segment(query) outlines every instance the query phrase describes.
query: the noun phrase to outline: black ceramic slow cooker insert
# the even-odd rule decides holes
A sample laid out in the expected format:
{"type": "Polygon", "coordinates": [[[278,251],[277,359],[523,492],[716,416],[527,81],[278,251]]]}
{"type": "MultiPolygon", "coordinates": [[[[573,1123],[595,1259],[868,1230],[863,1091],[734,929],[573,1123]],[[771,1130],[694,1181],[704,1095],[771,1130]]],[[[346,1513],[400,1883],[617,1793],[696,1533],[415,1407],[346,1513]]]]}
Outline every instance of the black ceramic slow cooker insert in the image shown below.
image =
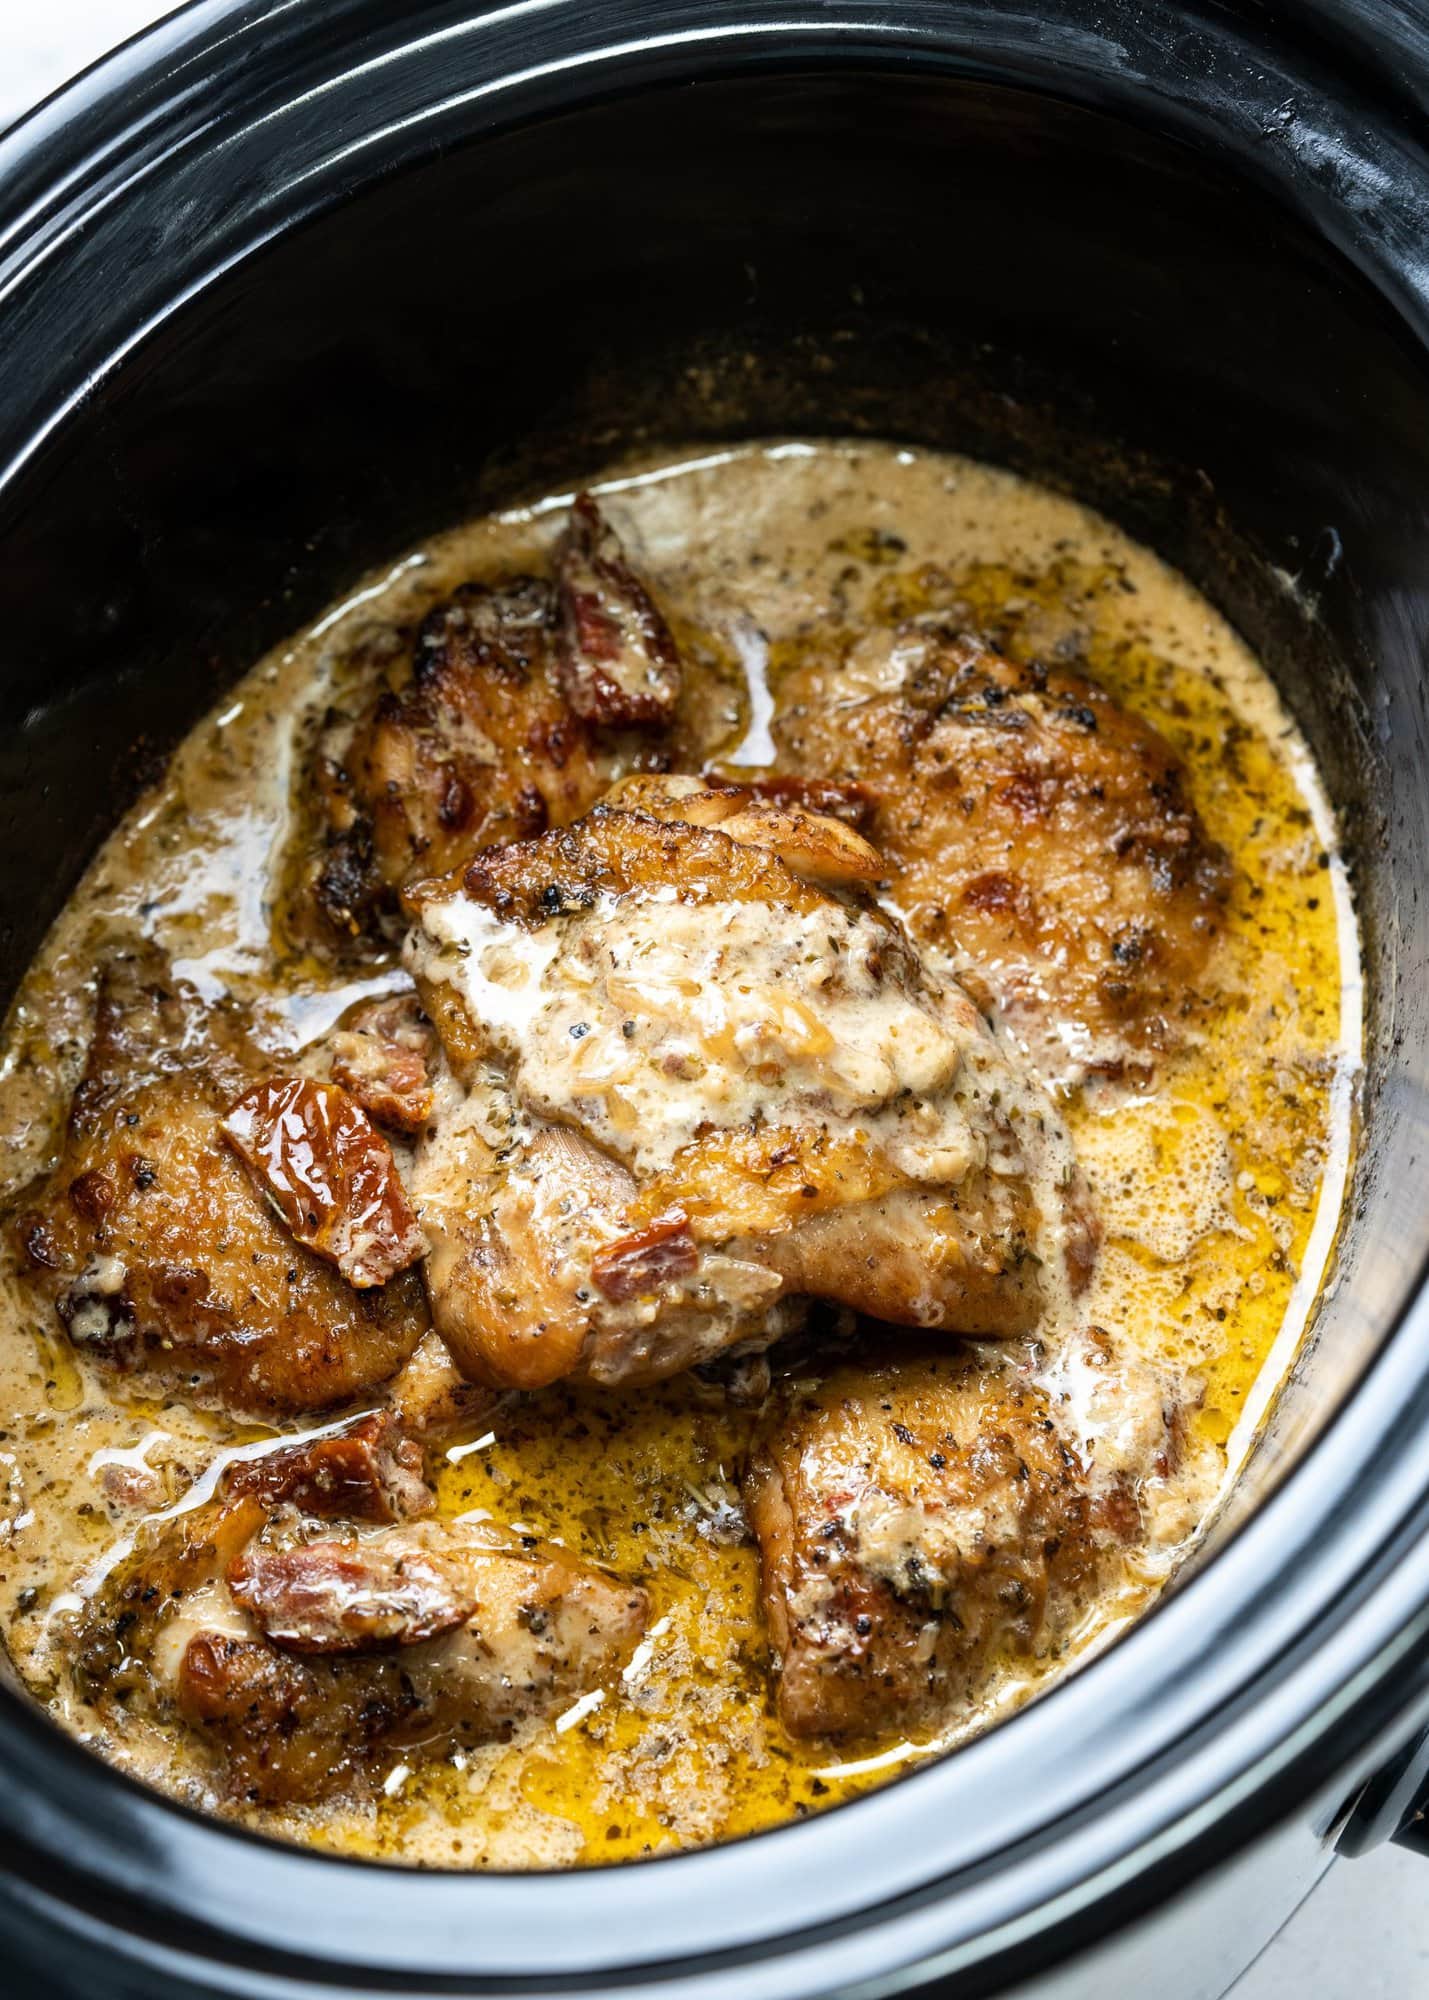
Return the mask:
{"type": "Polygon", "coordinates": [[[1270,1936],[1331,1857],[1416,1825],[1414,1746],[1429,1714],[1429,753],[1424,666],[1429,635],[1429,12],[1419,3],[1096,0],[601,0],[467,0],[202,0],[103,63],[0,141],[0,922],[8,993],[98,841],[162,754],[253,659],[374,563],[465,514],[588,472],[631,446],[788,433],[867,434],[971,452],[1034,475],[1096,504],[1190,575],[1259,650],[1309,734],[1346,819],[1366,940],[1371,1010],[1362,1153],[1334,1282],[1245,1482],[1191,1574],[1109,1654],[955,1757],[822,1817],[712,1851],[569,1875],[426,1875],[287,1849],[187,1813],[98,1764],[13,1688],[0,1688],[0,1956],[6,1995],[554,1995],[1111,1994],[1213,2000],[1270,1936]]]}

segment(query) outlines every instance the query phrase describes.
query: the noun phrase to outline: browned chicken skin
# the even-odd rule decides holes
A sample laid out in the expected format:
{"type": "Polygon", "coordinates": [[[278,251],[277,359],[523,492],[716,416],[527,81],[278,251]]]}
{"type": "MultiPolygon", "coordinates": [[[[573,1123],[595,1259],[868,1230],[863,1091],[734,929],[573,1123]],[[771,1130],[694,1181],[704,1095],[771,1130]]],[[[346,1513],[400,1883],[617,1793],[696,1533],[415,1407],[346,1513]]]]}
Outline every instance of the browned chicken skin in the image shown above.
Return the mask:
{"type": "Polygon", "coordinates": [[[760,1547],[766,1617],[780,1663],[779,1706],[785,1725],[796,1735],[907,1731],[955,1715],[987,1693],[999,1660],[1011,1655],[1046,1657],[1070,1631],[1089,1594],[1141,1528],[1135,1467],[1167,1470],[1177,1448],[1175,1420],[1163,1410],[1158,1381],[1134,1381],[1148,1455],[1099,1467],[1012,1353],[965,1346],[936,1353],[909,1349],[787,1383],[768,1414],[744,1481],[746,1507],[760,1547]]]}
{"type": "Polygon", "coordinates": [[[105,1713],[174,1714],[196,1729],[213,1756],[223,1790],[265,1804],[312,1800],[354,1781],[379,1749],[450,1748],[480,1744],[600,1683],[640,1636],[649,1610],[645,1594],[555,1548],[495,1527],[420,1520],[432,1498],[404,1472],[394,1488],[390,1437],[369,1455],[365,1484],[357,1455],[391,1419],[383,1416],[231,1466],[211,1502],[148,1525],[86,1611],[79,1638],[80,1682],[105,1713]],[[331,1482],[336,1453],[344,1476],[331,1482]]]}
{"type": "Polygon", "coordinates": [[[552,591],[538,580],[524,579],[502,587],[469,586],[423,621],[406,683],[380,693],[343,744],[330,744],[323,752],[330,841],[315,882],[318,905],[337,934],[356,937],[400,933],[392,892],[417,875],[442,871],[487,842],[524,837],[575,816],[598,796],[610,774],[592,755],[588,730],[569,710],[552,678],[552,591]]]}
{"type": "Polygon", "coordinates": [[[798,877],[830,887],[861,888],[877,882],[884,866],[881,855],[858,830],[848,809],[862,817],[864,802],[834,788],[809,788],[814,797],[802,797],[788,788],[740,784],[709,777],[639,773],[621,780],[607,793],[604,803],[628,812],[641,813],[670,824],[715,828],[737,844],[773,851],[798,877]]]}
{"type": "MultiPolygon", "coordinates": [[[[818,1295],[900,1323],[988,1334],[1026,1332],[1043,1306],[1039,1232],[1061,1224],[1071,1158],[1042,1217],[1023,1152],[1064,1143],[1049,1102],[1012,1073],[965,994],[926,976],[896,923],[867,904],[844,902],[808,878],[861,881],[877,871],[877,854],[846,824],[789,802],[679,780],[638,780],[573,828],[482,854],[456,880],[415,890],[412,964],[452,1065],[414,1168],[413,1194],[432,1248],[427,1275],[437,1326],[474,1379],[531,1388],[571,1373],[606,1382],[649,1380],[782,1330],[791,1298],[818,1295]],[[721,823],[695,826],[676,816],[687,807],[721,823]],[[620,809],[634,795],[665,814],[620,809]]],[[[1073,1277],[1084,1276],[1089,1253],[1080,1218],[1063,1245],[1073,1277]]]]}
{"type": "Polygon", "coordinates": [[[391,944],[402,934],[395,890],[417,878],[445,873],[481,848],[566,824],[595,802],[618,771],[657,757],[651,738],[672,722],[681,686],[680,657],[668,627],[590,496],[580,496],[556,555],[554,580],[524,577],[493,585],[468,584],[424,619],[411,654],[386,664],[384,685],[354,722],[337,722],[320,743],[314,778],[322,803],[319,854],[312,868],[312,897],[330,939],[391,944]]]}
{"type": "Polygon", "coordinates": [[[1073,1078],[1089,1069],[1144,1065],[1175,1038],[1218,929],[1228,885],[1227,859],[1208,837],[1189,797],[1184,766],[1166,741],[1083,674],[1063,666],[1018,665],[937,619],[866,633],[835,656],[800,665],[783,685],[776,735],[782,763],[795,772],[862,781],[877,801],[870,836],[888,859],[896,896],[914,936],[967,956],[973,980],[1051,1076],[1073,1078]]]}
{"type": "Polygon", "coordinates": [[[266,1412],[322,1408],[383,1382],[413,1350],[428,1321],[421,1279],[412,1269],[360,1292],[285,1229],[223,1136],[224,1117],[267,1067],[227,1009],[206,1009],[152,948],[138,947],[103,968],[89,1062],[74,1099],[61,1164],[30,1200],[14,1226],[36,1289],[53,1300],[72,1338],[90,1353],[239,1411],[266,1412]]]}

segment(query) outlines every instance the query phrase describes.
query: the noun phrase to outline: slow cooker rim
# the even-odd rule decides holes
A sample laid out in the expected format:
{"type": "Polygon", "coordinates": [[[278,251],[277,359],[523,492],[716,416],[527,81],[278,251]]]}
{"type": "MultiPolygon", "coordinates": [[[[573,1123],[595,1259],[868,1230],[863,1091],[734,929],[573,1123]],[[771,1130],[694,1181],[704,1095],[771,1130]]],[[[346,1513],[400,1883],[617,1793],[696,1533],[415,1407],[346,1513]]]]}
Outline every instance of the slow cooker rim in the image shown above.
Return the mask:
{"type": "MultiPolygon", "coordinates": [[[[27,277],[112,203],[200,140],[227,142],[244,120],[243,99],[266,69],[322,57],[341,38],[317,31],[317,21],[351,20],[350,46],[390,24],[372,0],[330,0],[296,11],[287,0],[189,0],[174,13],[136,35],[0,134],[0,305],[22,296],[27,277]]],[[[449,92],[397,124],[436,131],[441,116],[497,93],[534,92],[534,104],[508,114],[518,121],[544,112],[540,88],[588,68],[601,94],[617,61],[641,72],[619,88],[668,78],[668,58],[699,55],[702,79],[717,72],[716,52],[729,68],[790,67],[817,54],[829,65],[881,58],[897,65],[938,62],[962,75],[998,75],[1034,87],[1054,76],[1065,98],[1096,108],[1115,97],[1090,57],[1104,49],[1121,85],[1155,81],[1135,68],[1162,60],[1166,36],[1148,32],[1134,0],[1112,0],[1089,35],[1076,0],[1052,0],[1038,12],[1038,52],[1030,56],[1002,31],[1007,15],[990,0],[964,0],[966,13],[978,13],[981,35],[951,37],[937,0],[836,0],[821,12],[768,0],[659,0],[647,7],[609,0],[600,22],[629,21],[629,33],[588,43],[579,33],[568,54],[484,77],[476,90],[449,92]],[[713,10],[723,17],[716,31],[703,17],[713,10]]],[[[1415,132],[1364,98],[1364,115],[1348,116],[1322,92],[1291,117],[1278,90],[1300,79],[1277,75],[1265,43],[1208,0],[1174,0],[1182,37],[1198,35],[1208,16],[1240,59],[1239,94],[1206,77],[1204,104],[1188,89],[1156,95],[1163,134],[1223,146],[1233,128],[1256,142],[1237,159],[1241,175],[1273,185],[1290,211],[1304,215],[1422,336],[1429,322],[1429,278],[1419,265],[1416,236],[1429,216],[1429,156],[1415,132]],[[1358,198],[1351,228],[1339,225],[1350,194],[1358,198]],[[1401,198],[1406,184],[1419,189],[1417,202],[1401,198]]],[[[410,58],[439,39],[449,51],[457,19],[468,34],[495,35],[582,17],[568,0],[421,0],[439,31],[369,48],[360,63],[297,94],[287,110],[303,112],[341,88],[360,90],[404,53],[410,58]]],[[[1358,0],[1306,0],[1305,23],[1338,25],[1337,59],[1344,61],[1344,20],[1358,0]]],[[[26,457],[93,387],[97,372],[83,371],[44,429],[27,437],[26,457]]],[[[236,253],[245,258],[308,211],[275,213],[236,253]]],[[[106,364],[117,365],[155,326],[133,326],[106,364]]],[[[0,486],[21,468],[7,447],[0,411],[0,486]]],[[[203,273],[163,317],[221,275],[231,259],[203,273]]],[[[372,135],[333,156],[354,159],[372,135]]],[[[1118,101],[1117,114],[1137,123],[1136,108],[1118,101]]]]}
{"type": "MultiPolygon", "coordinates": [[[[677,1865],[688,1873],[698,1867],[709,1877],[720,1857],[759,1849],[772,1855],[772,1843],[798,1844],[810,1854],[809,1870],[821,1868],[813,1858],[823,1829],[858,1816],[868,1829],[860,1844],[876,1838],[875,1811],[898,1803],[898,1814],[884,1814],[889,1823],[912,1817],[902,1806],[920,1787],[930,1788],[956,1767],[966,1779],[971,1762],[1010,1735],[1040,1717],[1044,1734],[1051,1726],[1045,1718],[1070,1713],[1071,1700],[1095,1675],[1097,1688],[1104,1687],[1113,1662],[1134,1656],[1139,1665],[1148,1650],[1150,1637],[1176,1615],[1178,1606],[1194,1604],[1203,1617],[1215,1581],[1238,1548],[1271,1544],[1271,1520],[1279,1524],[1303,1491],[1312,1465],[1324,1477],[1326,1453],[1340,1458],[1342,1479],[1356,1459],[1349,1440],[1359,1435],[1362,1443],[1376,1433],[1379,1412],[1392,1411],[1401,1438],[1420,1435],[1429,1422],[1429,1408],[1408,1354],[1415,1344],[1414,1328],[1429,1332],[1429,1309],[1422,1300],[1408,1307],[1379,1357],[1334,1424],[1273,1499],[1200,1576],[1194,1578],[1103,1660],[1052,1694],[1007,1727],[961,1753],[958,1758],[908,1778],[894,1789],[854,1803],[804,1827],[780,1829],[753,1842],[703,1854],[661,1858],[659,1871],[638,1865],[619,1874],[629,1880],[645,1873],[671,1877],[677,1865]],[[1420,1392],[1407,1403],[1400,1399],[1415,1387],[1420,1392]]],[[[10,167],[16,150],[48,155],[43,171],[51,176],[58,164],[55,147],[62,149],[66,124],[73,113],[79,123],[91,113],[99,126],[124,123],[119,100],[130,92],[136,69],[151,75],[156,65],[182,51],[184,66],[216,61],[232,33],[243,33],[266,18],[271,10],[250,4],[225,4],[225,0],[204,0],[204,4],[159,26],[60,95],[32,119],[0,141],[0,176],[10,167]]],[[[1376,1569],[1380,1587],[1362,1596],[1355,1651],[1360,1678],[1370,1679],[1392,1651],[1396,1658],[1423,1629],[1429,1564],[1420,1550],[1418,1561],[1401,1566],[1395,1578],[1385,1580],[1376,1569]],[[1416,1616],[1406,1624],[1401,1610],[1412,1602],[1416,1616]]],[[[1294,1736],[1312,1730],[1311,1716],[1322,1732],[1333,1717],[1350,1728],[1337,1696],[1345,1666],[1342,1660],[1332,1676],[1310,1675],[1296,1722],[1287,1721],[1275,1751],[1284,1753],[1277,1783],[1268,1781],[1239,1805],[1246,1834],[1299,1803],[1311,1785],[1304,1744],[1291,1748],[1294,1736]],[[1307,1690],[1311,1682],[1319,1692],[1312,1697],[1307,1690]]],[[[1401,1477],[1377,1492],[1373,1518],[1378,1524],[1381,1551],[1392,1549],[1406,1540],[1421,1541],[1426,1518],[1424,1487],[1401,1466],[1401,1477]]],[[[76,1760],[76,1787],[94,1796],[94,1784],[127,1786],[131,1784],[67,1740],[62,1741],[48,1720],[17,1709],[11,1701],[1,1721],[0,1739],[18,1743],[18,1725],[35,1726],[47,1740],[41,1761],[76,1760]]],[[[591,1877],[410,1877],[379,1865],[378,1875],[410,1895],[416,1883],[442,1885],[437,1893],[468,1892],[476,1886],[488,1895],[497,1884],[548,1885],[557,1881],[565,1892],[581,1882],[595,1882],[606,1895],[614,1879],[608,1870],[591,1877]]],[[[302,1872],[314,1868],[361,1871],[364,1884],[373,1881],[372,1866],[310,1855],[301,1850],[281,1850],[233,1828],[197,1821],[187,1822],[187,1834],[220,1844],[251,1842],[302,1872]]],[[[1368,1685],[1354,1717],[1355,1748],[1364,1750],[1390,1718],[1368,1685]]],[[[185,1817],[183,1809],[134,1787],[127,1820],[142,1819],[147,1826],[185,1817]]],[[[1200,1802],[1221,1794],[1232,1781],[1225,1767],[1218,1778],[1205,1784],[1200,1802]]],[[[823,38],[838,34],[839,20],[829,16],[809,25],[823,38]]],[[[328,9],[328,16],[361,13],[362,0],[347,0],[328,9]]],[[[1184,1785],[1179,1813],[1182,1819],[1195,1814],[1184,1785]]],[[[930,9],[918,6],[902,8],[903,15],[928,17],[930,9]]],[[[547,21],[560,10],[560,0],[538,10],[547,21]]],[[[868,29],[863,10],[852,9],[860,15],[854,25],[860,36],[868,29]]],[[[928,1890],[935,1883],[926,1880],[902,1893],[908,1895],[928,1890]]],[[[698,1892],[722,1900],[730,1893],[714,1887],[698,1892]]],[[[772,8],[746,5],[742,13],[773,14],[772,8]]],[[[15,283],[24,284],[27,273],[11,268],[15,283]]],[[[689,11],[679,6],[657,10],[679,16],[689,11]]],[[[638,9],[647,25],[655,9],[638,9]]],[[[1017,1837],[1024,1842],[1036,1836],[1030,1828],[1017,1837]]],[[[0,246],[13,234],[14,224],[0,236],[0,246]]],[[[925,60],[937,60],[932,47],[923,50],[925,60]]],[[[866,1910],[846,1921],[866,1921],[866,1910]]],[[[1168,1805],[1166,1825],[1177,1818],[1168,1805]]],[[[27,1828],[25,1838],[35,1838],[37,1828],[27,1828]]],[[[1142,1843],[1151,1836],[1149,1827],[1143,1827],[1142,1843]]],[[[613,6],[608,14],[631,11],[613,6]]],[[[72,171],[82,174],[82,163],[75,163],[72,171]]],[[[1132,1670],[1120,1669],[1124,1681],[1132,1670]]],[[[12,1817],[7,1810],[0,1824],[12,1817]]]]}

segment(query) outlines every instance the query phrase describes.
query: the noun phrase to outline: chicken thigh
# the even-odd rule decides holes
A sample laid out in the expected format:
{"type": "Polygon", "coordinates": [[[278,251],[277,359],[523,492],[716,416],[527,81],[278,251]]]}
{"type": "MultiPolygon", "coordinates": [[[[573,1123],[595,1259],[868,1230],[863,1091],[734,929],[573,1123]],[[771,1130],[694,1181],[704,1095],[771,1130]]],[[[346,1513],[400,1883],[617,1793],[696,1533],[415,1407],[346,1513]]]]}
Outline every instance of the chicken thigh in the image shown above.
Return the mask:
{"type": "Polygon", "coordinates": [[[450,1063],[412,1173],[412,1195],[432,1248],[427,1273],[435,1323],[474,1379],[529,1388],[569,1375],[610,1383],[652,1379],[693,1365],[736,1343],[770,1341],[810,1295],[831,1299],[882,1319],[951,1331],[1005,1335],[1032,1327],[1051,1287],[1084,1279],[1093,1250],[1069,1145],[1047,1097],[1008,1064],[965,993],[926,971],[898,924],[867,902],[823,886],[877,875],[879,857],[849,825],[786,799],[670,779],[623,792],[570,829],[485,853],[455,877],[414,890],[410,962],[450,1063]]]}
{"type": "Polygon", "coordinates": [[[592,805],[619,771],[650,759],[674,717],[682,682],[680,658],[668,625],[628,563],[616,536],[588,494],[579,498],[554,556],[554,575],[464,586],[425,618],[410,649],[399,645],[379,668],[382,684],[358,715],[334,715],[319,744],[311,781],[320,804],[315,853],[305,862],[303,903],[316,915],[317,942],[395,944],[403,928],[395,891],[415,878],[445,872],[486,845],[533,835],[571,820],[592,805]]]}
{"type": "Polygon", "coordinates": [[[780,1665],[779,1710],[794,1735],[903,1732],[965,1714],[990,1692],[999,1664],[1053,1656],[1132,1544],[1181,1450],[1179,1418],[1161,1380],[1141,1363],[1112,1359],[1093,1339],[1086,1343],[1086,1366],[1105,1375],[1098,1392],[1120,1423],[1101,1446],[1013,1351],[976,1346],[882,1352],[786,1382],[768,1413],[743,1482],[747,1511],[760,1548],[766,1618],[780,1665]]]}
{"type": "Polygon", "coordinates": [[[277,1080],[228,1008],[207,1009],[152,948],[137,946],[103,967],[88,1065],[73,1100],[62,1159],[13,1224],[25,1269],[83,1351],[158,1384],[246,1413],[321,1408],[384,1381],[411,1353],[429,1321],[421,1281],[413,1266],[423,1247],[384,1142],[343,1092],[299,1077],[277,1080]],[[257,1180],[236,1151],[235,1116],[260,1167],[257,1180]],[[345,1261],[355,1283],[333,1266],[345,1261]]]}
{"type": "Polygon", "coordinates": [[[864,633],[831,658],[821,653],[782,681],[775,733],[782,765],[804,775],[862,780],[876,800],[871,835],[887,858],[894,894],[915,939],[949,949],[970,986],[1027,1048],[1048,1080],[1073,1081],[1087,1072],[1145,1068],[1177,1037],[1218,930],[1229,881],[1227,857],[1209,838],[1189,796],[1184,766],[1168,742],[1086,676],[1067,667],[1017,664],[934,617],[864,633]]]}
{"type": "Polygon", "coordinates": [[[598,1686],[641,1636],[648,1610],[645,1594],[556,1548],[492,1525],[422,1520],[420,1504],[392,1507],[389,1485],[322,1484],[333,1446],[326,1440],[235,1466],[209,1503],[147,1525],[85,1611],[79,1638],[79,1684],[120,1732],[128,1717],[177,1717],[190,1726],[210,1753],[218,1786],[237,1799],[263,1803],[306,1803],[361,1778],[380,1750],[438,1752],[485,1742],[598,1686]]]}

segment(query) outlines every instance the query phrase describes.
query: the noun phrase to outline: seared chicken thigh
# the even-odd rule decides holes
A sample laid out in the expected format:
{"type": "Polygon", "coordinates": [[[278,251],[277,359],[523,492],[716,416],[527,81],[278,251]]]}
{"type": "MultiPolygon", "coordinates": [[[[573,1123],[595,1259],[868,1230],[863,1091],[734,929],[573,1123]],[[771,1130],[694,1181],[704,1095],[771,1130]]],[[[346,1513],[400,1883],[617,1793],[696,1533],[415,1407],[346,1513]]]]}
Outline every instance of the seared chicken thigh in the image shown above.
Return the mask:
{"type": "Polygon", "coordinates": [[[135,1551],[117,1568],[87,1610],[80,1637],[80,1682],[117,1729],[133,1716],[176,1716],[194,1728],[210,1752],[220,1787],[238,1798],[268,1803],[312,1801],[359,1777],[377,1751],[478,1745],[597,1686],[638,1640],[648,1614],[645,1595],[565,1553],[493,1526],[416,1520],[382,1510],[383,1488],[347,1484],[325,1505],[321,1455],[304,1467],[301,1445],[274,1455],[290,1461],[287,1478],[262,1481],[262,1459],[234,1468],[214,1501],[141,1529],[135,1551]],[[342,1507],[385,1526],[327,1525],[342,1507]]]}
{"type": "Polygon", "coordinates": [[[1087,677],[1068,668],[1016,664],[938,619],[917,619],[895,630],[873,629],[836,654],[798,667],[782,684],[776,735],[782,764],[801,774],[863,781],[877,802],[870,834],[887,858],[895,896],[915,938],[953,951],[972,989],[995,1007],[1049,1078],[1071,1080],[1091,1069],[1146,1068],[1176,1037],[1219,927],[1228,884],[1227,858],[1208,837],[1188,794],[1185,770],[1170,744],[1087,677]]]}
{"type": "Polygon", "coordinates": [[[381,667],[383,684],[356,718],[335,716],[320,743],[313,776],[321,804],[317,854],[308,870],[308,888],[329,939],[394,943],[402,931],[395,890],[418,877],[444,873],[482,847],[565,824],[592,805],[619,771],[649,759],[651,737],[671,724],[681,685],[681,661],[668,627],[590,496],[580,496],[556,556],[554,577],[467,585],[425,618],[411,650],[399,647],[381,667]]]}
{"type": "Polygon", "coordinates": [[[1111,1357],[1092,1339],[1084,1365],[1106,1371],[1100,1394],[1121,1421],[1100,1446],[1009,1351],[967,1346],[935,1352],[911,1349],[791,1380],[776,1396],[745,1475],[745,1502],[760,1548],[766,1616],[780,1665],[779,1706],[785,1725],[796,1735],[906,1731],[975,1708],[1008,1656],[1045,1658],[1067,1639],[1095,1590],[1142,1530],[1142,1513],[1173,1470],[1180,1447],[1178,1419],[1160,1380],[1141,1364],[1111,1357]]]}
{"type": "Polygon", "coordinates": [[[786,800],[678,780],[629,789],[570,829],[480,855],[460,876],[414,891],[410,961],[451,1063],[412,1174],[412,1194],[432,1249],[427,1274],[436,1324],[474,1379],[532,1387],[570,1374],[608,1383],[649,1379],[693,1365],[738,1342],[770,1340],[789,1320],[792,1301],[812,1294],[905,1324],[988,1334],[1024,1332],[1038,1319],[1049,1284],[1084,1278],[1092,1251],[1069,1148],[1048,1100],[1008,1065],[964,992],[928,973],[893,919],[819,885],[876,876],[879,857],[849,825],[786,800]]]}
{"type": "Polygon", "coordinates": [[[37,1291],[50,1298],[76,1344],[92,1355],[242,1412],[322,1408],[381,1382],[411,1353],[428,1322],[421,1279],[411,1267],[422,1250],[388,1150],[354,1103],[333,1087],[294,1077],[276,1082],[227,1008],[207,1009],[152,948],[137,947],[104,967],[87,1067],[73,1100],[63,1157],[14,1224],[20,1249],[37,1291]],[[257,1180],[239,1158],[229,1126],[237,1113],[258,1164],[257,1180]]]}

